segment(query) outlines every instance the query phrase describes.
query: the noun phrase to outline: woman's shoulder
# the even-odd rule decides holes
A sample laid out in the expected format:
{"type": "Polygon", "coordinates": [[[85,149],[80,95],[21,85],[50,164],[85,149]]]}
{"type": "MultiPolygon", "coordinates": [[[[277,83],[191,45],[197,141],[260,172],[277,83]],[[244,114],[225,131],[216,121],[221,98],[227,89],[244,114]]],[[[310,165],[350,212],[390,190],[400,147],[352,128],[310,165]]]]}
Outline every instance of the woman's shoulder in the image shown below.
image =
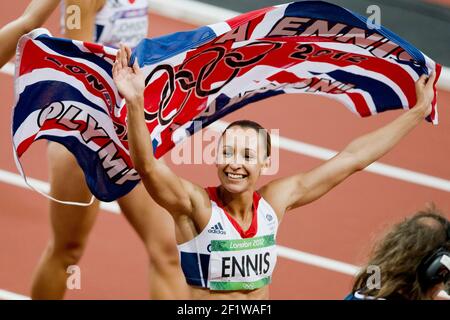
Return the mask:
{"type": "Polygon", "coordinates": [[[276,214],[279,221],[281,221],[282,217],[284,216],[285,210],[285,202],[283,198],[283,195],[278,192],[275,188],[272,188],[272,183],[268,183],[256,191],[261,197],[271,208],[275,213],[276,214]]]}

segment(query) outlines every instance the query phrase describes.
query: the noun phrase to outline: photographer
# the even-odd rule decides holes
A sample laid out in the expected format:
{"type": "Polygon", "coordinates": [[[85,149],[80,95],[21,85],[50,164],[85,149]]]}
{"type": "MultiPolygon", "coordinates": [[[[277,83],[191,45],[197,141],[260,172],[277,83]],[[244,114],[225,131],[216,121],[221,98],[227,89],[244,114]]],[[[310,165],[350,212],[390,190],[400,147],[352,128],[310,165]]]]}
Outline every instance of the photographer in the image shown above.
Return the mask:
{"type": "Polygon", "coordinates": [[[351,293],[344,299],[349,300],[397,299],[406,300],[433,300],[446,287],[449,291],[450,271],[450,222],[433,207],[420,212],[396,225],[376,244],[367,264],[357,276],[351,293]],[[369,266],[378,266],[381,271],[381,282],[377,289],[367,285],[370,281],[371,274],[367,272],[369,266]]]}

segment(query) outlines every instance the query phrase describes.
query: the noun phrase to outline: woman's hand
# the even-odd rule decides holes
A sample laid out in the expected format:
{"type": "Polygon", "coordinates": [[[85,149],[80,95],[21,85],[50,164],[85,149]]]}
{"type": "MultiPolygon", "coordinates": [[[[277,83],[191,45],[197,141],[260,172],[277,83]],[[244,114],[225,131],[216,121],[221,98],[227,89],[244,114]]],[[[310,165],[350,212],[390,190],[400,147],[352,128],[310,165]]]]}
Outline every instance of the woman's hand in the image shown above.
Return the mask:
{"type": "Polygon", "coordinates": [[[434,89],[433,87],[436,75],[433,71],[429,78],[424,74],[417,80],[415,85],[416,89],[416,93],[417,101],[415,107],[411,110],[415,110],[416,112],[420,112],[422,117],[427,117],[431,113],[432,107],[432,102],[434,98],[434,89]]]}
{"type": "Polygon", "coordinates": [[[126,99],[128,105],[139,105],[137,104],[133,104],[132,102],[143,99],[144,92],[145,86],[145,81],[144,76],[139,67],[136,59],[132,67],[129,67],[128,64],[131,56],[131,52],[130,48],[125,46],[121,45],[117,53],[116,60],[113,67],[113,78],[116,85],[118,89],[120,94],[126,99]]]}

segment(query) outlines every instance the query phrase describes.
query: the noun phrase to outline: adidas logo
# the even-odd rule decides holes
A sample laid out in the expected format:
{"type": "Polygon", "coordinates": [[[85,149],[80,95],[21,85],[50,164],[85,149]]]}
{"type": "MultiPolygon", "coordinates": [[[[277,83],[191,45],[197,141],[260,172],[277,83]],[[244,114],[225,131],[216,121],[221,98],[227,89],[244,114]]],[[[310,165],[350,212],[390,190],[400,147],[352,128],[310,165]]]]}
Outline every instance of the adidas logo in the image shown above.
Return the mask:
{"type": "Polygon", "coordinates": [[[208,233],[220,234],[225,235],[226,233],[223,228],[220,222],[211,227],[208,231],[208,233]]]}

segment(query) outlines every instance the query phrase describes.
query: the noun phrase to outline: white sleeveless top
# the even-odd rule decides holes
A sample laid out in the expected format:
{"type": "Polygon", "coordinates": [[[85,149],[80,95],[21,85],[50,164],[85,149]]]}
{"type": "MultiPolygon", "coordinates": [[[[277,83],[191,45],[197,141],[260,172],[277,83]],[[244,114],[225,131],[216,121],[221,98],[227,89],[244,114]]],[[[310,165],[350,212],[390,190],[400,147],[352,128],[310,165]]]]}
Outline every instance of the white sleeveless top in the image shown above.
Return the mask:
{"type": "Polygon", "coordinates": [[[193,286],[208,288],[212,290],[253,290],[264,286],[270,283],[272,274],[276,264],[277,258],[275,242],[278,226],[278,220],[273,208],[255,191],[253,198],[253,218],[250,228],[244,232],[234,218],[226,212],[217,194],[217,188],[206,188],[211,200],[212,210],[211,218],[203,231],[193,239],[178,246],[181,264],[187,283],[193,286]]]}
{"type": "MultiPolygon", "coordinates": [[[[136,47],[141,40],[147,37],[148,27],[148,0],[106,0],[105,4],[96,16],[95,25],[95,30],[93,38],[93,42],[102,44],[111,47],[118,48],[120,43],[122,43],[132,48],[136,47]]],[[[64,1],[62,1],[62,19],[61,19],[63,34],[65,30],[64,15],[65,8],[64,1]]]]}

